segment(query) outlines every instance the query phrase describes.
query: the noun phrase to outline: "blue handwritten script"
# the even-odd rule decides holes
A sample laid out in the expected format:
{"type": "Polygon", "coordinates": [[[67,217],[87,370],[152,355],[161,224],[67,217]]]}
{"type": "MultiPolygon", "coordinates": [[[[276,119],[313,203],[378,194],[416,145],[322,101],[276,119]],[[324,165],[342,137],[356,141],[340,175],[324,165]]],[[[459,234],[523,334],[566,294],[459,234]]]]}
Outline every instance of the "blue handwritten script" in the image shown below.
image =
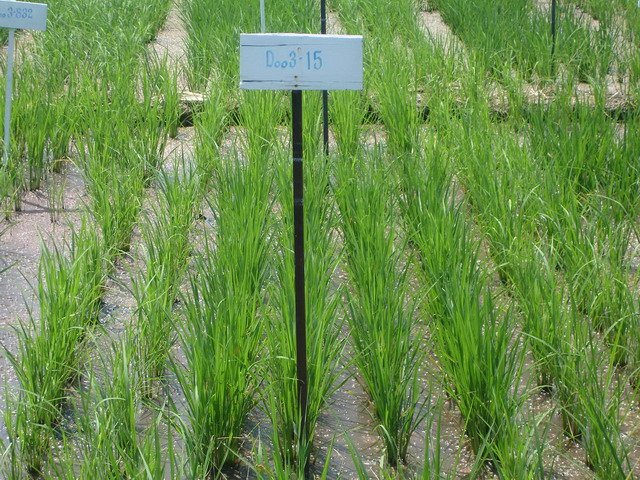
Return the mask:
{"type": "Polygon", "coordinates": [[[293,50],[284,55],[280,52],[275,52],[272,50],[266,50],[266,68],[285,69],[294,69],[300,64],[309,71],[315,70],[317,71],[322,69],[323,65],[322,50],[308,51],[303,52],[301,48],[297,50],[299,51],[293,50]]]}

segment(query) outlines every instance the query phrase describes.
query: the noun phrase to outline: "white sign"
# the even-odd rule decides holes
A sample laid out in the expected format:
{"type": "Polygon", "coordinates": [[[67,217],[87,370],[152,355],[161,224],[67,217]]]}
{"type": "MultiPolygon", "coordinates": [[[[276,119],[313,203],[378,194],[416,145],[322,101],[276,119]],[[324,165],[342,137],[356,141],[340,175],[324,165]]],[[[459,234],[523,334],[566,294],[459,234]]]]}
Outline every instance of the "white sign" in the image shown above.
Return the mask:
{"type": "Polygon", "coordinates": [[[240,88],[252,90],[361,90],[363,86],[363,36],[341,35],[282,34],[240,34],[240,88]]]}
{"type": "Polygon", "coordinates": [[[47,5],[43,4],[8,0],[0,0],[0,28],[26,29],[46,31],[47,5]]]}

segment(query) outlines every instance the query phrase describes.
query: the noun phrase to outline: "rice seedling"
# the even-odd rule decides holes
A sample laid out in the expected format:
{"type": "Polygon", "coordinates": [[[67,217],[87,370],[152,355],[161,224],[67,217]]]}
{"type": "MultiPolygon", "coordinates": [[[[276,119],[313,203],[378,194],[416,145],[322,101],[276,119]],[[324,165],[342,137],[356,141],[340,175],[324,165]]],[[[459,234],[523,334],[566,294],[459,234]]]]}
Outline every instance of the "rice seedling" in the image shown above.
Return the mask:
{"type": "Polygon", "coordinates": [[[390,201],[390,186],[386,179],[388,173],[382,163],[384,157],[379,150],[370,155],[361,155],[352,160],[343,159],[337,167],[335,194],[341,216],[340,226],[345,243],[350,274],[354,289],[348,296],[351,336],[355,353],[353,361],[362,377],[362,383],[371,399],[378,431],[384,442],[387,460],[392,467],[405,459],[411,435],[425,414],[418,377],[418,370],[423,354],[420,344],[421,331],[415,318],[415,304],[408,299],[408,266],[403,255],[404,240],[397,238],[393,227],[395,219],[393,207],[390,201]]]}

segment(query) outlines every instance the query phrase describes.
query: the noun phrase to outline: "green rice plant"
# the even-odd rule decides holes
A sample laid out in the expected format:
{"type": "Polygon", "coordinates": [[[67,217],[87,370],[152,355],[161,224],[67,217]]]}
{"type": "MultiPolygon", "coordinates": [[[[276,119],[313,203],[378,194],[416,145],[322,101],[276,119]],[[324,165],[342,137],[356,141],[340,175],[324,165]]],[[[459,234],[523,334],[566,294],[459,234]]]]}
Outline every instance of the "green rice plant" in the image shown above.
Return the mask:
{"type": "Polygon", "coordinates": [[[604,75],[608,72],[614,55],[612,32],[605,28],[594,30],[583,24],[571,8],[566,8],[561,1],[558,10],[558,28],[555,52],[552,58],[550,27],[550,15],[537,9],[532,1],[525,0],[492,2],[484,0],[476,2],[434,0],[429,4],[441,12],[444,19],[466,44],[483,58],[487,71],[500,75],[504,72],[510,75],[508,67],[515,67],[529,79],[543,79],[555,76],[554,62],[565,65],[569,71],[577,73],[582,80],[604,75]]]}
{"type": "Polygon", "coordinates": [[[640,194],[640,166],[635,162],[629,162],[629,159],[637,158],[640,154],[640,116],[634,114],[623,126],[622,137],[616,142],[611,156],[607,164],[607,181],[604,188],[604,197],[611,200],[611,205],[607,207],[617,214],[614,218],[619,220],[621,216],[632,220],[640,215],[640,207],[636,200],[640,194]]]}
{"type": "Polygon", "coordinates": [[[267,20],[267,31],[282,32],[320,33],[320,26],[318,4],[313,0],[302,0],[293,3],[286,0],[271,0],[271,3],[267,4],[266,8],[267,20]]]}
{"type": "Polygon", "coordinates": [[[98,70],[103,71],[104,65],[116,59],[123,65],[130,66],[136,64],[144,50],[141,45],[154,35],[166,16],[171,2],[164,0],[153,0],[142,5],[128,1],[111,2],[107,7],[102,0],[96,0],[89,2],[50,2],[48,31],[33,33],[31,41],[19,42],[19,60],[16,65],[16,73],[12,131],[13,147],[18,155],[24,160],[25,186],[30,189],[37,189],[49,170],[57,164],[52,161],[68,154],[70,139],[78,123],[86,119],[78,115],[77,100],[82,97],[75,89],[78,85],[77,78],[91,72],[93,82],[98,70]],[[108,34],[95,34],[99,30],[108,34]]]}
{"type": "MultiPolygon", "coordinates": [[[[513,276],[523,255],[530,256],[531,246],[536,234],[536,222],[541,210],[539,199],[535,194],[538,177],[531,167],[531,159],[527,151],[523,150],[518,140],[508,128],[493,127],[485,117],[476,116],[469,120],[461,130],[455,130],[454,137],[460,136],[463,140],[455,147],[460,160],[461,171],[459,176],[465,188],[465,193],[476,214],[477,222],[485,233],[490,252],[497,265],[496,268],[502,282],[506,285],[513,276]]],[[[486,114],[486,105],[482,103],[483,114],[486,114]]]]}
{"type": "Polygon", "coordinates": [[[620,428],[623,419],[621,414],[622,384],[617,382],[613,367],[614,356],[604,356],[591,324],[575,310],[566,326],[566,333],[557,353],[558,357],[557,365],[560,370],[557,376],[556,393],[562,407],[562,415],[565,433],[575,438],[580,438],[586,452],[586,462],[599,478],[631,478],[631,466],[628,449],[621,435],[620,428]]]}
{"type": "Polygon", "coordinates": [[[82,345],[87,330],[97,319],[106,271],[100,239],[85,225],[77,232],[72,232],[71,242],[62,248],[55,246],[51,249],[43,244],[39,273],[39,282],[36,292],[40,307],[39,318],[30,312],[29,324],[21,324],[17,331],[19,342],[19,353],[14,355],[7,351],[6,354],[15,370],[21,385],[20,393],[15,405],[15,418],[6,423],[14,428],[9,434],[12,441],[18,445],[20,459],[30,472],[41,472],[51,438],[51,429],[60,419],[68,385],[78,375],[80,363],[83,356],[82,345]]]}
{"type": "Polygon", "coordinates": [[[277,168],[278,194],[282,208],[278,240],[278,245],[282,247],[282,259],[275,265],[278,279],[269,290],[269,298],[273,300],[273,313],[267,329],[268,355],[265,360],[267,379],[263,402],[266,413],[270,416],[273,427],[273,455],[279,458],[273,462],[277,466],[281,462],[291,469],[291,478],[303,478],[309,462],[317,420],[332,393],[339,385],[338,381],[342,370],[340,363],[345,341],[340,334],[343,322],[341,308],[342,288],[333,286],[332,276],[337,268],[340,256],[332,235],[336,220],[336,213],[326,188],[330,167],[318,158],[308,160],[305,187],[305,278],[308,392],[306,418],[304,422],[299,406],[296,375],[295,274],[293,252],[293,203],[290,159],[282,155],[277,168]]]}
{"type": "Polygon", "coordinates": [[[477,455],[492,462],[499,475],[505,478],[536,478],[542,474],[536,460],[537,453],[529,435],[522,435],[521,430],[531,432],[531,424],[522,417],[522,406],[526,396],[518,392],[522,375],[523,352],[515,335],[511,310],[500,313],[494,305],[492,294],[485,285],[485,275],[478,266],[478,244],[470,238],[470,227],[465,223],[464,205],[456,204],[452,192],[449,162],[437,137],[432,134],[424,157],[417,155],[405,158],[400,178],[401,190],[400,205],[408,235],[416,251],[427,290],[425,307],[432,319],[431,330],[448,393],[456,402],[465,421],[465,430],[477,455]]]}
{"type": "Polygon", "coordinates": [[[599,331],[605,333],[605,340],[612,350],[618,364],[626,364],[627,348],[626,340],[634,313],[632,296],[626,281],[626,271],[623,260],[628,245],[629,237],[624,226],[616,227],[607,222],[599,227],[598,222],[603,221],[590,215],[585,220],[575,197],[554,211],[549,209],[547,225],[550,239],[558,253],[558,265],[562,267],[567,281],[568,291],[573,307],[590,318],[593,326],[599,331]]]}
{"type": "Polygon", "coordinates": [[[337,151],[340,158],[350,159],[356,156],[362,144],[361,142],[362,126],[366,113],[366,104],[365,99],[360,92],[337,91],[331,93],[329,108],[330,122],[333,126],[332,132],[337,145],[337,151]]]}
{"type": "Polygon", "coordinates": [[[416,58],[405,53],[406,61],[400,62],[396,61],[406,48],[402,45],[393,44],[389,46],[380,46],[376,56],[381,59],[376,72],[374,87],[378,98],[380,113],[386,129],[387,137],[387,145],[392,155],[409,154],[419,149],[421,127],[420,129],[421,119],[417,106],[416,83],[416,58]]]}
{"type": "MultiPolygon", "coordinates": [[[[283,478],[295,478],[296,474],[292,465],[287,464],[277,455],[269,456],[264,447],[262,442],[259,438],[256,447],[255,445],[251,456],[254,460],[250,462],[241,458],[240,460],[246,464],[258,480],[267,480],[283,478]]],[[[321,474],[313,477],[322,480],[330,478],[329,468],[334,449],[335,436],[329,446],[327,456],[321,474]]],[[[279,452],[278,439],[277,436],[274,440],[274,450],[279,452]]]]}
{"type": "Polygon", "coordinates": [[[196,217],[199,188],[197,176],[182,163],[176,172],[171,174],[163,170],[159,176],[160,190],[159,200],[146,220],[142,228],[145,245],[144,271],[133,277],[133,292],[137,302],[137,318],[133,328],[137,339],[138,357],[141,370],[143,392],[144,396],[152,396],[154,391],[153,385],[154,381],[163,378],[167,361],[174,341],[174,322],[173,305],[179,294],[180,283],[187,267],[190,253],[189,242],[189,235],[196,217]]]}
{"type": "Polygon", "coordinates": [[[180,332],[180,338],[186,361],[184,366],[176,364],[174,370],[185,397],[186,422],[184,426],[183,437],[188,455],[188,467],[191,476],[218,475],[222,467],[233,460],[247,415],[254,404],[256,391],[260,383],[256,371],[262,348],[263,335],[258,310],[262,300],[262,288],[266,279],[268,262],[271,202],[269,195],[271,184],[262,169],[234,161],[218,159],[214,180],[216,194],[209,200],[211,209],[215,213],[216,235],[215,244],[205,238],[204,250],[196,259],[196,272],[190,276],[190,290],[185,297],[185,322],[180,332]]]}
{"type": "Polygon", "coordinates": [[[86,388],[79,391],[79,406],[74,413],[78,432],[66,432],[63,438],[64,446],[59,459],[43,477],[68,479],[89,476],[99,479],[132,478],[166,478],[167,470],[173,471],[176,460],[172,445],[170,423],[167,432],[161,431],[164,414],[161,407],[144,404],[140,386],[144,380],[136,358],[136,348],[133,342],[125,339],[113,343],[107,353],[102,355],[95,371],[93,366],[89,373],[86,388]],[[166,433],[169,439],[166,445],[162,433],[166,433]],[[143,420],[142,415],[150,415],[150,420],[143,420]]]}
{"type": "Polygon", "coordinates": [[[388,42],[395,38],[414,47],[425,38],[420,30],[416,19],[421,8],[421,2],[413,0],[399,0],[393,4],[385,3],[375,0],[337,0],[335,9],[340,13],[341,21],[350,33],[366,34],[367,38],[376,43],[388,42]],[[381,7],[386,7],[385,15],[380,15],[381,7]]]}
{"type": "Polygon", "coordinates": [[[223,89],[230,90],[238,76],[239,69],[238,56],[239,44],[238,39],[241,32],[259,31],[259,4],[242,4],[228,0],[224,0],[213,4],[205,0],[187,0],[182,6],[180,11],[187,34],[186,45],[188,69],[187,74],[188,81],[191,88],[201,91],[206,90],[211,77],[216,78],[217,83],[222,83],[223,89]]]}
{"type": "Polygon", "coordinates": [[[220,148],[224,134],[228,125],[229,117],[229,113],[226,109],[227,106],[225,102],[226,95],[226,91],[220,89],[216,89],[206,98],[202,111],[194,119],[195,132],[196,138],[194,150],[194,160],[196,168],[196,172],[199,178],[202,189],[205,190],[209,185],[213,176],[213,171],[217,163],[210,160],[220,153],[220,148]]]}
{"type": "Polygon", "coordinates": [[[361,155],[352,160],[344,159],[337,165],[335,194],[341,217],[340,225],[346,248],[349,271],[354,288],[349,294],[349,319],[352,341],[355,352],[353,360],[362,376],[362,383],[371,399],[378,431],[384,442],[387,461],[393,466],[406,459],[407,449],[411,435],[425,415],[418,378],[418,369],[424,353],[420,346],[421,331],[415,318],[415,304],[408,299],[408,265],[403,254],[404,241],[396,237],[394,206],[390,201],[391,185],[387,180],[389,172],[382,164],[384,156],[377,150],[370,155],[361,155]]]}
{"type": "Polygon", "coordinates": [[[611,177],[608,173],[609,161],[615,142],[615,132],[614,125],[605,115],[603,110],[593,108],[583,103],[578,103],[572,107],[568,103],[568,97],[562,101],[533,111],[529,123],[530,129],[528,133],[534,154],[543,161],[542,168],[553,168],[560,185],[581,194],[597,190],[611,177]],[[592,142],[592,138],[598,138],[599,142],[592,142]]]}
{"type": "Polygon", "coordinates": [[[144,186],[143,172],[139,170],[132,172],[123,172],[114,164],[103,166],[92,164],[86,172],[89,196],[91,197],[90,211],[96,223],[101,230],[106,250],[112,256],[120,253],[129,251],[133,229],[138,220],[144,186]]]}
{"type": "MultiPolygon", "coordinates": [[[[442,460],[441,432],[442,411],[437,416],[432,405],[426,419],[426,427],[423,463],[418,467],[418,472],[413,472],[409,469],[390,469],[382,465],[380,471],[374,478],[381,478],[387,480],[415,479],[426,480],[440,480],[457,478],[459,458],[458,456],[454,464],[449,472],[445,472],[442,460]],[[435,422],[435,432],[432,431],[435,422]]],[[[359,480],[368,480],[372,478],[368,473],[363,461],[348,433],[345,432],[346,442],[359,480]]],[[[477,463],[472,470],[471,476],[479,474],[480,468],[477,463]]],[[[437,408],[442,406],[440,401],[436,407],[437,408]]]]}
{"type": "MultiPolygon", "coordinates": [[[[640,331],[640,303],[636,296],[633,303],[634,307],[634,312],[630,322],[629,340],[630,378],[630,384],[636,393],[640,387],[640,343],[637,335],[640,331]]],[[[634,284],[636,286],[638,281],[636,277],[634,284]]]]}
{"type": "Polygon", "coordinates": [[[15,155],[11,155],[7,164],[4,168],[0,169],[0,205],[4,219],[9,219],[12,212],[21,210],[21,193],[24,185],[23,181],[22,170],[19,159],[15,155]]]}
{"type": "Polygon", "coordinates": [[[514,270],[512,281],[514,288],[514,295],[517,300],[522,319],[522,329],[527,338],[527,343],[531,348],[534,359],[537,376],[537,385],[546,390],[551,390],[557,373],[555,353],[562,341],[566,317],[564,296],[565,292],[556,279],[555,262],[552,257],[553,252],[547,253],[541,250],[537,250],[534,255],[524,257],[522,262],[514,270]]]}
{"type": "Polygon", "coordinates": [[[241,140],[244,153],[248,162],[264,167],[270,162],[270,158],[273,154],[273,148],[278,136],[277,126],[284,117],[285,108],[282,101],[284,97],[277,92],[263,91],[246,91],[243,95],[239,111],[239,122],[244,128],[242,132],[241,140]]]}

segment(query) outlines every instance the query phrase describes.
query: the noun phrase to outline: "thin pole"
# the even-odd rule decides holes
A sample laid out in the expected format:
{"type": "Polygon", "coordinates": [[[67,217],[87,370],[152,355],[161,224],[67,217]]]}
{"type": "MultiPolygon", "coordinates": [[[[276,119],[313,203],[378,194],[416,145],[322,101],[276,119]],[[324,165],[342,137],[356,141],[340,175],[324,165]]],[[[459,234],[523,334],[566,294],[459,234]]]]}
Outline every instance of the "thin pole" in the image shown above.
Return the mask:
{"type": "Polygon", "coordinates": [[[266,31],[266,21],[265,4],[265,0],[260,0],[260,5],[261,25],[261,33],[265,33],[266,31]]]}
{"type": "Polygon", "coordinates": [[[556,4],[556,0],[552,0],[551,9],[551,35],[552,43],[551,52],[552,70],[553,74],[553,60],[555,52],[556,44],[556,9],[557,5],[556,4]]]}
{"type": "Polygon", "coordinates": [[[294,241],[295,287],[296,339],[296,357],[298,400],[300,411],[302,416],[301,433],[300,437],[306,441],[306,434],[308,387],[307,375],[305,286],[304,265],[305,261],[304,240],[303,181],[303,127],[302,90],[292,90],[292,136],[293,158],[293,193],[294,215],[294,241]]]}
{"type": "Polygon", "coordinates": [[[15,29],[9,29],[8,44],[7,72],[6,79],[5,111],[4,120],[4,144],[3,161],[6,166],[8,164],[10,152],[10,128],[13,82],[13,65],[15,45],[15,29]]]}
{"type": "MultiPolygon", "coordinates": [[[[323,123],[323,138],[324,152],[327,157],[329,154],[329,128],[328,105],[328,91],[324,90],[322,93],[323,123]]],[[[326,34],[327,32],[326,0],[321,0],[321,34],[326,34]]]]}

